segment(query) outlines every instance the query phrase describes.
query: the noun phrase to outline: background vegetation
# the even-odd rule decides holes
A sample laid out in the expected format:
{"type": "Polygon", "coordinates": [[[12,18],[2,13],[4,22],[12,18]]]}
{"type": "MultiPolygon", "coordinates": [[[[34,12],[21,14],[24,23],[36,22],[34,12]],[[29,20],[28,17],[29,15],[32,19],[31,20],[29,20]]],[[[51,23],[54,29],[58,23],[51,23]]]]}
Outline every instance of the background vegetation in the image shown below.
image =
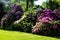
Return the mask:
{"type": "Polygon", "coordinates": [[[0,25],[1,27],[0,28],[6,30],[10,30],[21,31],[26,32],[39,34],[43,35],[56,36],[60,35],[60,1],[58,0],[46,0],[46,2],[43,2],[42,5],[34,5],[34,1],[38,1],[36,0],[12,0],[14,1],[10,0],[5,0],[7,1],[3,3],[2,1],[1,3],[2,0],[0,2],[0,25]]]}

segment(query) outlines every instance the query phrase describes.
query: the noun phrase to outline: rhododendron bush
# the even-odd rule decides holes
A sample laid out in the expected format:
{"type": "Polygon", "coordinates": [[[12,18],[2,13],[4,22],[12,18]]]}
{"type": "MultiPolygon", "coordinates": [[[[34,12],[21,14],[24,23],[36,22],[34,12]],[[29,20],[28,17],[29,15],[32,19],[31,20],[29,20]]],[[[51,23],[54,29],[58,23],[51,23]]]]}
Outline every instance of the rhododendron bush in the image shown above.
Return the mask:
{"type": "Polygon", "coordinates": [[[60,13],[59,10],[56,9],[52,11],[52,10],[49,9],[46,9],[39,12],[37,12],[39,14],[40,13],[40,15],[36,17],[38,17],[38,22],[36,22],[36,25],[32,27],[32,33],[36,33],[36,34],[43,34],[43,35],[60,35],[60,34],[59,34],[60,32],[59,31],[60,31],[60,22],[59,21],[60,20],[60,13]],[[59,24],[58,24],[59,23],[59,24]]]}
{"type": "Polygon", "coordinates": [[[6,15],[3,16],[1,21],[1,25],[3,29],[12,29],[12,26],[11,26],[15,21],[20,19],[23,14],[23,11],[21,5],[16,4],[12,4],[11,6],[10,4],[9,10],[8,10],[6,15]]]}

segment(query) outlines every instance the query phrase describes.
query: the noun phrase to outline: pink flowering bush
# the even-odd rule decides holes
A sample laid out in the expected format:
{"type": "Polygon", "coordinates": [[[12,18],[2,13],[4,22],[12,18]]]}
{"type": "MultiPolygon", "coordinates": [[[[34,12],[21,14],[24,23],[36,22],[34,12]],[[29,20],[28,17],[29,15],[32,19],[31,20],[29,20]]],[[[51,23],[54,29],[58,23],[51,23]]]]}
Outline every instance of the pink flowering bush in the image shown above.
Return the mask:
{"type": "Polygon", "coordinates": [[[51,36],[56,35],[60,35],[59,32],[60,34],[59,30],[60,32],[59,28],[60,29],[59,25],[60,27],[60,20],[59,22],[60,18],[60,13],[57,9],[53,10],[53,11],[49,9],[45,9],[45,10],[40,11],[40,16],[38,16],[38,22],[36,22],[36,25],[32,27],[32,33],[40,34],[47,35],[53,35],[51,36]]]}

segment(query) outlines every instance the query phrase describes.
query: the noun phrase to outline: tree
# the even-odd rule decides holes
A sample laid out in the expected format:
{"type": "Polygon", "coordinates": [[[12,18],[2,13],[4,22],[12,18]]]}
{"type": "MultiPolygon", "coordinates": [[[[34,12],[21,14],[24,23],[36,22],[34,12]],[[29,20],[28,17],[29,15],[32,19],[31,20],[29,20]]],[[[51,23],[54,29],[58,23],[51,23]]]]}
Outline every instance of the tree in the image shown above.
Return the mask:
{"type": "Polygon", "coordinates": [[[59,1],[53,0],[49,0],[45,2],[44,1],[42,7],[43,5],[43,7],[51,9],[51,10],[58,9],[60,6],[58,2],[59,1]]]}

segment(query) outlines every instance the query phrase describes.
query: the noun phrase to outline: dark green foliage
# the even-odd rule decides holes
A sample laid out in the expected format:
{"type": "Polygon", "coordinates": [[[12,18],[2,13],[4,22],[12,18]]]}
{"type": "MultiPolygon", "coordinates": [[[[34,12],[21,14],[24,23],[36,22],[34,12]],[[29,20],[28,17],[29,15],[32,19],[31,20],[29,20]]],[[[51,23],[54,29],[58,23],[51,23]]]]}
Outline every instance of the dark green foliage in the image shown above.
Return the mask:
{"type": "Polygon", "coordinates": [[[0,2],[0,20],[1,22],[1,18],[4,16],[2,15],[5,15],[4,9],[4,5],[3,2],[0,2]]]}
{"type": "Polygon", "coordinates": [[[37,19],[36,20],[36,15],[35,15],[32,13],[27,13],[29,14],[25,14],[21,17],[24,19],[21,20],[20,18],[20,21],[16,24],[14,24],[14,29],[17,30],[23,31],[26,32],[31,32],[33,24],[34,26],[35,24],[35,23],[37,19]]]}
{"type": "Polygon", "coordinates": [[[42,3],[42,6],[45,8],[52,9],[50,10],[59,9],[60,7],[60,3],[56,2],[59,0],[47,0],[47,1],[42,3]]]}
{"type": "Polygon", "coordinates": [[[32,23],[29,23],[23,20],[18,24],[15,24],[14,27],[13,31],[14,30],[16,30],[26,32],[31,32],[32,23]]]}
{"type": "Polygon", "coordinates": [[[60,7],[60,6],[57,2],[50,0],[49,1],[47,4],[48,8],[52,10],[57,9],[60,7]]]}

